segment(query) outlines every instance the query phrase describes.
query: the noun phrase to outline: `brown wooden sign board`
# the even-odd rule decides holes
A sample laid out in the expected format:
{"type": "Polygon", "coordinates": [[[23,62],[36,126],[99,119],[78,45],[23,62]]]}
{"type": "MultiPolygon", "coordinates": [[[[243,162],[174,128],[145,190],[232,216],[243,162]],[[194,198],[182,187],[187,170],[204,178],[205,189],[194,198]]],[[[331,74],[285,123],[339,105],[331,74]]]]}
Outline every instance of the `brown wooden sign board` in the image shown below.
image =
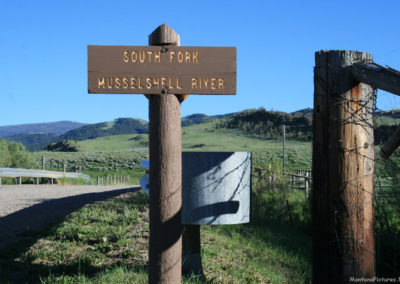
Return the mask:
{"type": "Polygon", "coordinates": [[[96,46],[88,45],[88,93],[117,94],[164,94],[168,93],[175,94],[236,94],[236,47],[194,47],[172,46],[96,46]]]}

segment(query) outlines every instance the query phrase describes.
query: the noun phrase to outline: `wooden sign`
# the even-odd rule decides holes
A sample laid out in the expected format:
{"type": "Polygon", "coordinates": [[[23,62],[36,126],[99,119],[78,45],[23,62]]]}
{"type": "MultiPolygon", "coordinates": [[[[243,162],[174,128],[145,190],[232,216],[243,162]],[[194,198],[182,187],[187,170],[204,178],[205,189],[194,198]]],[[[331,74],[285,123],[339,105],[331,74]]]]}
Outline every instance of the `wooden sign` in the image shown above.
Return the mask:
{"type": "Polygon", "coordinates": [[[164,94],[168,93],[175,94],[236,94],[236,47],[192,47],[170,46],[88,46],[88,93],[125,94],[164,94]]]}

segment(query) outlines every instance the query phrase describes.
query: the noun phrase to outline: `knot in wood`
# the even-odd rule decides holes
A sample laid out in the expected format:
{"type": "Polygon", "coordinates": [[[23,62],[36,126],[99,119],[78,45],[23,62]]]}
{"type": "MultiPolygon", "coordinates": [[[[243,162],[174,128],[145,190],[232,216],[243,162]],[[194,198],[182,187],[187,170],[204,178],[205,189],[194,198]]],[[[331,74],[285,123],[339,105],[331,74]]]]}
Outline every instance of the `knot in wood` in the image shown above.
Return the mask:
{"type": "Polygon", "coordinates": [[[165,95],[169,93],[168,90],[168,89],[166,86],[165,88],[161,90],[161,94],[165,95]]]}

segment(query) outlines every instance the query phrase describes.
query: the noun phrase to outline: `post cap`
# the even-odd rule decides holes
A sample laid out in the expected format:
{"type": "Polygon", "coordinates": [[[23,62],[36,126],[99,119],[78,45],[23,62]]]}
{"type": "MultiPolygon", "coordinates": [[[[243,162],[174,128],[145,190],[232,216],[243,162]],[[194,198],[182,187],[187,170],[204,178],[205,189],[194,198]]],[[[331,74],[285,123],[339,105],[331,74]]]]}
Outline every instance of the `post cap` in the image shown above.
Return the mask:
{"type": "Polygon", "coordinates": [[[154,30],[149,36],[149,45],[157,46],[158,45],[174,45],[179,46],[180,44],[180,37],[171,27],[164,23],[154,30]]]}

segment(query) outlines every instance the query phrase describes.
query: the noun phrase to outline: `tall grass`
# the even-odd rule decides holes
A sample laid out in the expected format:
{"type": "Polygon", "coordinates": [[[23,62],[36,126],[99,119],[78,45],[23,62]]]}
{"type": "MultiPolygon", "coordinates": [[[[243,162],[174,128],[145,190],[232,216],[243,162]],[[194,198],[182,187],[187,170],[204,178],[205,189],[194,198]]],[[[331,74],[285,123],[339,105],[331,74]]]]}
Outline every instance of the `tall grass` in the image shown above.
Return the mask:
{"type": "MultiPolygon", "coordinates": [[[[148,197],[141,192],[124,195],[110,200],[89,205],[73,213],[66,218],[39,231],[27,231],[20,235],[21,241],[15,245],[0,250],[0,276],[3,283],[133,283],[147,283],[148,241],[149,236],[148,213],[148,197]]],[[[267,216],[257,216],[250,224],[218,226],[202,226],[201,231],[203,264],[205,276],[204,280],[188,277],[184,278],[184,283],[294,283],[310,281],[310,236],[291,228],[288,224],[279,222],[267,216]]]]}

